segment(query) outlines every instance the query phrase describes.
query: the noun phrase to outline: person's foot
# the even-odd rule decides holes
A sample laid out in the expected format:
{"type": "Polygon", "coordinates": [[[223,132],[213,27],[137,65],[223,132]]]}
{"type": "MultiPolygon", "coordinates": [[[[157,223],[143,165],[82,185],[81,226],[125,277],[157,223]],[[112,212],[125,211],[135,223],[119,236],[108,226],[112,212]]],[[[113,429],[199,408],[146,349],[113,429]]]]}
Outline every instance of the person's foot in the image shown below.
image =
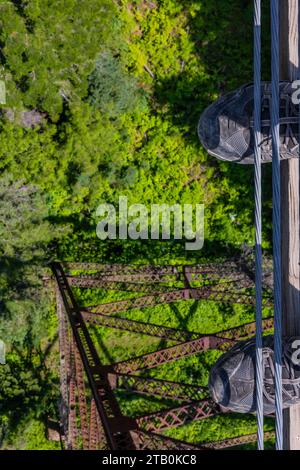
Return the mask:
{"type": "MultiPolygon", "coordinates": [[[[254,102],[253,97],[254,89],[253,84],[248,84],[220,98],[205,110],[200,119],[198,127],[198,134],[201,142],[208,153],[221,160],[245,164],[254,164],[254,145],[253,114],[254,102]]],[[[290,82],[280,82],[280,142],[280,158],[285,159],[298,157],[299,149],[298,137],[299,133],[299,106],[292,103],[292,95],[295,91],[290,82]]],[[[262,93],[262,141],[261,146],[262,162],[272,162],[272,144],[270,114],[271,96],[271,82],[263,82],[261,87],[262,93]]]]}
{"type": "MultiPolygon", "coordinates": [[[[255,373],[255,338],[252,339],[239,343],[226,353],[219,358],[211,371],[209,379],[209,388],[213,400],[224,408],[234,412],[245,413],[256,412],[255,373]]],[[[283,342],[282,368],[283,400],[283,408],[287,408],[295,404],[300,404],[300,365],[292,361],[292,356],[299,348],[299,342],[294,349],[293,344],[296,338],[289,338],[283,342]]],[[[264,379],[263,396],[264,414],[267,415],[275,413],[274,356],[274,340],[273,336],[267,336],[263,338],[263,361],[264,379]]]]}

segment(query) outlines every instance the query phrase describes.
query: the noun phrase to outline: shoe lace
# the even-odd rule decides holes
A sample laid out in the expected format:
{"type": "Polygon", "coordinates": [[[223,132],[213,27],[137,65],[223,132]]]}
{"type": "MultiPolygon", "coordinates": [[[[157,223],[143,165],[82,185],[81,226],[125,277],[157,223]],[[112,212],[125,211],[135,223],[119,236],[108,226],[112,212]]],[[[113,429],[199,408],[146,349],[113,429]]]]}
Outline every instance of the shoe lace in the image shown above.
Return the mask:
{"type": "MultiPolygon", "coordinates": [[[[284,401],[290,403],[299,399],[300,385],[300,375],[296,378],[295,369],[292,359],[291,343],[287,342],[283,344],[282,365],[283,369],[286,370],[288,378],[283,378],[282,380],[284,401]]],[[[263,357],[264,379],[264,387],[263,392],[266,399],[270,404],[275,404],[274,376],[275,374],[274,359],[274,353],[272,349],[268,348],[263,348],[263,357]],[[269,368],[271,372],[271,378],[268,378],[266,372],[267,368],[269,368]]]]}
{"type": "MultiPolygon", "coordinates": [[[[284,90],[280,93],[280,121],[279,121],[281,129],[280,135],[282,140],[281,145],[289,152],[295,152],[299,146],[299,144],[293,128],[294,125],[298,130],[299,118],[299,107],[294,104],[292,100],[291,95],[288,91],[284,90]],[[282,132],[282,127],[285,126],[284,132],[282,132]]],[[[261,131],[262,139],[260,145],[263,151],[270,152],[272,148],[272,142],[271,125],[270,112],[272,104],[272,98],[269,86],[266,83],[262,91],[262,118],[261,125],[262,133],[261,131]]],[[[251,127],[254,128],[254,121],[252,117],[251,122],[251,127]]]]}

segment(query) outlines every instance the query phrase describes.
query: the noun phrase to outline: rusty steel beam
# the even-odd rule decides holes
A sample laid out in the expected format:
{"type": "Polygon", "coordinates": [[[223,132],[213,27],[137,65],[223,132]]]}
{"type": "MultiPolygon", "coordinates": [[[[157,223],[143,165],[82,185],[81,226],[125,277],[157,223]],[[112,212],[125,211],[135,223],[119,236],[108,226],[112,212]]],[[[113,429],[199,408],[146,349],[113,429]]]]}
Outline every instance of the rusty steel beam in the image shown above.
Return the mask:
{"type": "Polygon", "coordinates": [[[67,443],[68,437],[68,424],[69,402],[68,381],[69,359],[69,353],[70,349],[69,340],[68,321],[65,313],[63,308],[62,301],[58,288],[56,288],[57,318],[58,317],[59,346],[60,360],[60,389],[61,397],[59,407],[60,419],[61,433],[63,442],[67,443]]]}
{"type": "Polygon", "coordinates": [[[97,441],[96,428],[97,424],[96,419],[96,413],[97,413],[95,401],[92,397],[90,407],[90,412],[89,433],[89,450],[96,450],[97,448],[97,441]]]}
{"type": "MultiPolygon", "coordinates": [[[[226,267],[225,272],[222,266],[218,270],[215,266],[212,271],[204,270],[199,272],[192,267],[186,266],[183,270],[184,281],[186,289],[189,289],[190,297],[196,300],[209,300],[226,303],[238,303],[248,305],[255,305],[255,300],[254,287],[255,287],[253,278],[248,275],[247,272],[237,268],[232,271],[226,267]]],[[[273,300],[269,292],[263,291],[263,306],[272,306],[273,300]]]]}
{"type": "Polygon", "coordinates": [[[190,275],[195,279],[211,280],[228,279],[238,279],[243,278],[248,280],[253,283],[254,279],[253,273],[249,273],[249,269],[245,269],[245,265],[239,264],[235,262],[229,262],[192,265],[163,266],[147,265],[104,264],[90,263],[67,263],[62,263],[67,276],[71,275],[71,271],[85,271],[78,274],[84,276],[86,271],[97,271],[93,273],[87,273],[87,276],[91,275],[95,276],[110,275],[136,275],[172,276],[174,275],[178,278],[182,278],[186,274],[190,275]]]}
{"type": "MultiPolygon", "coordinates": [[[[191,287],[189,290],[190,294],[190,298],[197,300],[204,300],[223,303],[247,305],[251,306],[255,305],[255,301],[254,292],[250,293],[244,292],[240,289],[233,290],[231,285],[227,285],[223,284],[218,286],[213,286],[191,287]]],[[[273,298],[264,296],[262,300],[265,307],[269,306],[270,308],[273,304],[273,298]]]]}
{"type": "MultiPolygon", "coordinates": [[[[253,306],[254,304],[254,296],[253,292],[243,292],[243,290],[238,288],[234,291],[231,286],[224,284],[220,287],[208,285],[199,287],[192,287],[189,289],[181,287],[178,287],[178,291],[185,292],[185,297],[181,300],[203,300],[233,304],[239,304],[253,306]]],[[[152,294],[159,293],[174,292],[174,287],[161,284],[154,284],[115,282],[104,280],[86,278],[82,278],[74,276],[69,278],[69,284],[74,287],[90,289],[91,288],[96,288],[117,291],[138,292],[152,294]]],[[[263,305],[270,308],[273,304],[272,296],[263,295],[263,305]]]]}
{"type": "Polygon", "coordinates": [[[77,437],[78,437],[76,409],[76,387],[75,380],[72,376],[69,383],[69,407],[68,424],[67,445],[67,449],[72,450],[77,449],[77,437]]]}
{"type": "Polygon", "coordinates": [[[90,410],[89,436],[89,450],[97,450],[99,445],[99,438],[97,426],[97,410],[95,402],[95,401],[92,397],[91,401],[90,410]]]}
{"type": "MultiPolygon", "coordinates": [[[[83,281],[83,279],[94,281],[105,282],[144,283],[164,283],[175,282],[179,280],[176,273],[169,274],[157,272],[151,273],[137,273],[133,272],[129,274],[119,273],[97,273],[81,274],[76,277],[80,277],[83,281]]],[[[69,276],[70,279],[75,276],[69,276]]]]}
{"type": "Polygon", "coordinates": [[[70,286],[84,289],[88,289],[95,288],[108,290],[113,291],[117,291],[147,293],[151,294],[160,293],[173,292],[175,287],[161,284],[132,283],[126,282],[113,282],[99,279],[83,278],[77,276],[73,276],[68,278],[68,282],[70,286]]]}
{"type": "Polygon", "coordinates": [[[125,318],[115,317],[99,314],[95,314],[84,311],[82,311],[82,315],[85,321],[89,324],[93,324],[110,328],[124,330],[130,332],[138,333],[165,339],[172,341],[179,342],[186,341],[198,338],[200,334],[183,330],[147,323],[131,320],[125,318]]]}
{"type": "Polygon", "coordinates": [[[109,450],[105,438],[104,431],[97,409],[94,399],[92,397],[90,404],[90,408],[89,431],[89,441],[88,450],[109,450]]]}
{"type": "MultiPolygon", "coordinates": [[[[235,447],[248,444],[257,442],[257,433],[253,434],[226,439],[221,441],[211,442],[206,443],[201,443],[202,448],[209,450],[209,449],[218,450],[226,449],[235,447]]],[[[264,437],[265,441],[275,438],[275,432],[265,432],[264,437]]]]}
{"type": "Polygon", "coordinates": [[[108,450],[108,448],[106,445],[106,441],[104,438],[105,435],[103,427],[101,422],[100,417],[98,412],[96,412],[96,436],[95,434],[97,449],[100,450],[108,450]]]}
{"type": "Polygon", "coordinates": [[[160,411],[137,418],[136,419],[137,424],[144,430],[152,432],[157,432],[176,427],[185,425],[191,422],[208,418],[217,415],[221,413],[221,409],[216,403],[209,399],[205,399],[200,401],[187,404],[182,406],[160,411]]]}
{"type": "Polygon", "coordinates": [[[99,273],[113,273],[118,274],[121,272],[126,274],[135,273],[147,273],[176,274],[180,268],[180,267],[172,265],[145,265],[123,264],[112,264],[90,263],[63,262],[62,265],[67,277],[71,271],[96,271],[99,273]]]}
{"type": "Polygon", "coordinates": [[[213,349],[225,343],[232,343],[232,339],[224,340],[211,335],[212,336],[204,336],[192,341],[188,341],[174,346],[143,355],[114,364],[106,366],[102,369],[109,372],[113,372],[129,374],[139,370],[154,368],[159,365],[173,361],[183,357],[186,357],[209,349],[213,349]]]}
{"type": "MultiPolygon", "coordinates": [[[[194,300],[210,300],[215,301],[217,298],[223,302],[236,303],[240,303],[248,305],[254,305],[254,300],[253,295],[233,291],[229,290],[225,292],[216,289],[209,286],[204,286],[204,287],[192,289],[189,288],[181,289],[164,293],[158,293],[155,295],[143,296],[135,298],[129,299],[106,303],[94,306],[85,307],[85,310],[94,313],[99,313],[107,315],[112,314],[126,312],[133,309],[140,309],[157,306],[163,304],[168,304],[185,300],[193,299],[194,300]]],[[[268,298],[264,298],[263,301],[265,305],[272,305],[272,299],[268,298]]]]}
{"type": "MultiPolygon", "coordinates": [[[[74,337],[92,392],[105,434],[108,447],[113,450],[118,448],[117,442],[114,434],[111,429],[111,420],[117,418],[122,418],[122,414],[107,379],[107,375],[101,373],[101,362],[92,341],[72,292],[69,286],[62,267],[59,263],[53,263],[52,267],[60,292],[71,326],[74,337]]],[[[132,448],[134,448],[128,424],[124,429],[127,441],[132,443],[132,448]]]]}
{"type": "Polygon", "coordinates": [[[229,272],[245,272],[245,263],[242,263],[234,261],[223,261],[219,262],[187,265],[182,264],[180,265],[167,265],[123,264],[113,263],[115,264],[108,264],[84,262],[63,262],[61,263],[67,276],[70,271],[97,271],[106,273],[111,272],[120,273],[120,271],[127,274],[132,272],[151,273],[161,273],[165,274],[182,273],[184,269],[185,269],[192,273],[202,273],[207,274],[219,272],[226,274],[229,272]]]}
{"type": "Polygon", "coordinates": [[[70,363],[69,374],[69,405],[68,428],[68,432],[67,449],[73,450],[77,448],[78,431],[77,426],[76,400],[76,373],[75,369],[74,348],[73,339],[71,339],[70,344],[70,358],[69,365],[70,363]]]}
{"type": "MultiPolygon", "coordinates": [[[[161,293],[161,300],[155,301],[155,296],[151,296],[142,298],[131,299],[124,301],[113,302],[97,306],[90,307],[93,311],[114,312],[120,312],[130,308],[142,308],[157,305],[160,303],[170,303],[181,300],[203,300],[234,304],[236,303],[253,306],[255,301],[253,289],[251,291],[247,290],[238,282],[236,284],[232,283],[207,284],[200,286],[191,286],[188,288],[182,284],[182,286],[177,285],[176,287],[165,284],[151,284],[120,281],[114,281],[102,278],[73,276],[68,278],[70,285],[75,287],[84,288],[100,288],[108,290],[136,292],[155,294],[161,293]]],[[[273,306],[273,299],[271,295],[265,293],[263,297],[263,306],[273,306]]]]}
{"type": "Polygon", "coordinates": [[[208,394],[208,390],[206,387],[202,387],[189,384],[149,378],[126,374],[109,374],[108,377],[111,387],[115,389],[123,390],[128,392],[142,394],[140,395],[154,396],[166,399],[174,399],[172,400],[187,402],[201,400],[204,396],[208,394]]]}
{"type": "MultiPolygon", "coordinates": [[[[240,341],[254,335],[256,330],[256,326],[255,321],[247,324],[236,327],[231,328],[227,330],[216,333],[214,334],[219,337],[232,339],[240,341]]],[[[274,317],[270,317],[262,320],[262,328],[264,332],[268,332],[273,329],[274,325],[274,317]]]]}
{"type": "MultiPolygon", "coordinates": [[[[198,444],[194,444],[167,437],[152,432],[140,431],[137,433],[139,441],[139,450],[203,450],[201,451],[210,450],[220,450],[233,448],[239,446],[257,442],[257,434],[253,434],[249,435],[226,439],[221,441],[211,442],[203,442],[198,444]]],[[[275,432],[265,432],[265,442],[275,437],[275,432]]]]}
{"type": "MultiPolygon", "coordinates": [[[[220,408],[205,397],[208,388],[130,375],[128,373],[150,368],[209,349],[225,349],[255,333],[254,323],[207,335],[110,316],[110,314],[184,300],[219,300],[223,302],[253,304],[253,276],[234,263],[215,265],[152,267],[127,265],[123,270],[122,265],[68,264],[70,274],[66,275],[61,265],[55,262],[53,270],[58,286],[58,309],[61,351],[61,389],[66,401],[65,410],[68,414],[67,444],[69,449],[75,449],[81,441],[83,448],[120,450],[133,449],[199,449],[219,449],[252,442],[253,437],[245,436],[216,443],[190,444],[154,433],[186,424],[194,420],[207,418],[221,412],[220,408]],[[86,326],[86,321],[109,327],[151,335],[178,342],[177,345],[107,366],[102,365],[86,326]],[[113,392],[114,389],[183,401],[183,405],[134,419],[123,416],[113,392]],[[113,302],[80,310],[72,293],[70,286],[86,288],[99,288],[156,294],[113,302]],[[87,377],[92,393],[91,411],[88,417],[83,369],[87,377]],[[95,273],[72,275],[72,271],[98,271],[95,273]],[[69,341],[68,319],[70,323],[74,343],[69,341]],[[66,396],[66,380],[69,385],[69,390],[66,396]],[[78,434],[78,423],[81,431],[81,440],[78,434]],[[80,421],[76,420],[78,408],[80,421]]],[[[266,319],[264,323],[264,331],[270,330],[273,326],[273,319],[266,319]]],[[[265,305],[271,305],[271,294],[265,290],[265,305]]]]}
{"type": "MultiPolygon", "coordinates": [[[[251,335],[251,332],[255,326],[254,322],[250,323],[250,324],[216,333],[211,335],[204,335],[195,340],[183,342],[176,345],[130,359],[104,367],[111,372],[115,372],[119,373],[130,374],[139,370],[154,368],[159,365],[166,363],[210,349],[226,349],[234,344],[238,341],[251,335]]],[[[263,324],[263,329],[269,329],[273,321],[272,319],[266,319],[263,324]]]]}
{"type": "MultiPolygon", "coordinates": [[[[198,265],[188,265],[184,267],[184,272],[191,275],[191,279],[201,278],[210,280],[225,279],[237,279],[238,277],[242,277],[246,280],[247,279],[254,284],[255,280],[255,268],[254,263],[250,264],[244,260],[240,260],[236,261],[227,261],[219,263],[214,263],[198,265]]],[[[272,265],[272,259],[263,261],[263,280],[266,281],[266,285],[270,286],[270,276],[272,277],[273,266],[272,265]]]]}
{"type": "Polygon", "coordinates": [[[203,283],[206,285],[216,285],[220,283],[224,283],[231,284],[239,283],[241,287],[245,288],[254,287],[254,281],[246,272],[235,265],[229,264],[220,265],[215,265],[205,266],[198,268],[194,266],[184,266],[183,270],[183,274],[190,284],[196,281],[203,283]]]}
{"type": "MultiPolygon", "coordinates": [[[[244,263],[228,262],[218,264],[207,264],[191,266],[146,266],[124,265],[105,265],[78,263],[79,264],[67,263],[67,265],[75,270],[76,268],[88,271],[93,269],[98,271],[95,273],[81,273],[76,276],[70,276],[70,283],[75,283],[79,284],[83,287],[102,287],[106,284],[115,282],[120,283],[130,283],[141,282],[145,283],[177,281],[184,281],[188,278],[191,286],[197,288],[200,281],[202,291],[205,286],[216,287],[221,290],[231,288],[236,295],[239,293],[246,296],[254,296],[253,292],[243,293],[244,289],[254,289],[254,274],[244,263]]],[[[265,289],[265,303],[271,303],[268,299],[272,297],[271,289],[265,289]]]]}
{"type": "Polygon", "coordinates": [[[84,310],[94,313],[100,313],[104,315],[108,315],[117,313],[126,312],[132,309],[140,309],[150,307],[154,307],[161,304],[167,304],[183,300],[186,298],[186,291],[183,289],[177,289],[176,291],[147,296],[143,296],[130,299],[123,300],[102,304],[95,306],[90,306],[85,308],[84,310]]]}
{"type": "Polygon", "coordinates": [[[204,450],[203,446],[192,444],[151,432],[145,431],[139,431],[134,431],[136,438],[137,446],[137,450],[204,450]]]}
{"type": "Polygon", "coordinates": [[[86,393],[84,377],[84,373],[80,356],[77,346],[74,344],[73,348],[74,348],[75,369],[77,390],[77,395],[80,421],[81,437],[83,450],[87,450],[89,447],[89,435],[88,414],[86,398],[86,393]]]}

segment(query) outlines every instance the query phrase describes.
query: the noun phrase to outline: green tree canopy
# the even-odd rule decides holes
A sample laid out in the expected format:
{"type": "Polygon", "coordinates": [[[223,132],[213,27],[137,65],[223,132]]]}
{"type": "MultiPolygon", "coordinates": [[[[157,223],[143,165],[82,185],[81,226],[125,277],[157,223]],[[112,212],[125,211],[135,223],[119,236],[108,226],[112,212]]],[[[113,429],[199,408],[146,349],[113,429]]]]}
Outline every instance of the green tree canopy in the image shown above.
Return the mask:
{"type": "Polygon", "coordinates": [[[9,0],[0,4],[0,30],[2,73],[7,85],[8,106],[15,107],[37,108],[48,113],[53,120],[57,120],[63,108],[63,103],[75,98],[79,99],[87,94],[88,78],[94,67],[95,60],[103,43],[109,42],[113,30],[114,14],[114,3],[108,0],[58,0],[54,2],[49,0],[27,0],[20,2],[9,0]]]}
{"type": "Polygon", "coordinates": [[[37,344],[41,336],[48,311],[46,300],[43,295],[43,289],[41,277],[41,267],[49,258],[49,244],[61,235],[61,232],[52,227],[48,220],[48,209],[37,188],[26,184],[22,181],[12,181],[11,175],[0,178],[0,293],[1,297],[0,312],[0,338],[11,344],[21,344],[26,340],[37,344]]]}

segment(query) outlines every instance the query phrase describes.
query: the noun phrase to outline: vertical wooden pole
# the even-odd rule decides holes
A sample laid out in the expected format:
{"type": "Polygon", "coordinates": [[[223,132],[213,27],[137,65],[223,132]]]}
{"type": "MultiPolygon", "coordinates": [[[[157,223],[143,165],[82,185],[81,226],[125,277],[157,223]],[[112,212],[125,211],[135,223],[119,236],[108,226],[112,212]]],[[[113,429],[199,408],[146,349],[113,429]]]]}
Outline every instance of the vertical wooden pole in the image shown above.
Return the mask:
{"type": "MultiPolygon", "coordinates": [[[[299,263],[299,226],[300,222],[299,213],[299,159],[291,159],[282,162],[281,181],[282,241],[282,297],[283,319],[283,336],[300,336],[300,319],[299,298],[300,286],[299,263]]],[[[298,57],[298,0],[280,0],[280,13],[281,27],[280,31],[281,53],[281,80],[297,80],[298,57]]],[[[300,450],[300,404],[284,411],[284,449],[300,450]]]]}

